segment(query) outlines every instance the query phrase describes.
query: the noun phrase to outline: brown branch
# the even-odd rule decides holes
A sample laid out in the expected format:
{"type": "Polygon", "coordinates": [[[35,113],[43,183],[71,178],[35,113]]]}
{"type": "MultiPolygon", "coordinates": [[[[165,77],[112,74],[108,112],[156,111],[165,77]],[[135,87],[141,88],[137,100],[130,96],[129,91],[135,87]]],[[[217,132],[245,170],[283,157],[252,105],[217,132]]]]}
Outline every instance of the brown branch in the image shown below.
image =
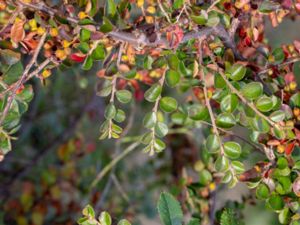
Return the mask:
{"type": "MultiPolygon", "coordinates": [[[[285,62],[281,63],[283,64],[276,65],[274,65],[278,67],[276,68],[281,68],[287,65],[300,61],[300,57],[295,57],[297,58],[291,58],[285,62]]],[[[271,66],[269,66],[269,67],[258,72],[257,76],[258,74],[258,76],[266,73],[270,70],[273,65],[271,66]]]]}
{"type": "MultiPolygon", "coordinates": [[[[240,60],[245,60],[239,52],[233,39],[230,35],[222,25],[220,25],[213,27],[207,27],[193,31],[187,32],[184,36],[180,43],[181,44],[193,39],[197,39],[205,36],[214,35],[220,37],[224,44],[226,48],[231,48],[236,58],[240,60]]],[[[118,41],[130,42],[128,43],[139,46],[160,47],[168,48],[172,48],[172,47],[167,39],[163,37],[159,38],[154,42],[150,42],[147,37],[143,33],[137,36],[132,33],[125,32],[121,31],[112,31],[106,34],[118,41]]],[[[64,18],[70,22],[77,25],[79,24],[79,19],[68,16],[62,15],[57,11],[49,7],[42,1],[36,4],[26,3],[22,2],[18,0],[17,3],[25,7],[44,12],[52,16],[56,15],[64,18]]],[[[100,27],[102,24],[95,24],[96,27],[100,27]]]]}
{"type": "Polygon", "coordinates": [[[14,99],[16,95],[17,90],[22,86],[25,81],[30,70],[34,64],[35,64],[40,51],[45,41],[46,37],[48,33],[46,31],[41,38],[37,47],[35,51],[33,56],[30,61],[27,65],[21,77],[16,84],[12,91],[12,93],[8,98],[7,104],[6,105],[1,116],[0,120],[0,124],[1,126],[3,122],[8,113],[14,99]]]}
{"type": "Polygon", "coordinates": [[[11,16],[9,20],[5,26],[4,24],[4,28],[3,26],[0,31],[0,35],[7,29],[9,25],[13,23],[18,15],[23,9],[22,5],[21,7],[20,5],[14,12],[11,16]]]}
{"type": "MultiPolygon", "coordinates": [[[[205,76],[204,74],[202,62],[202,53],[200,53],[199,59],[200,71],[199,69],[200,78],[203,82],[203,91],[205,99],[205,103],[208,109],[208,110],[210,117],[213,130],[213,132],[216,136],[220,144],[220,152],[223,157],[224,154],[224,150],[223,146],[218,129],[217,125],[216,124],[214,114],[212,108],[210,104],[210,99],[209,101],[208,93],[205,76]]],[[[201,51],[202,47],[202,41],[204,40],[199,40],[199,48],[201,51]]]]}
{"type": "MultiPolygon", "coordinates": [[[[53,63],[57,65],[58,65],[58,62],[52,57],[50,57],[43,61],[33,72],[29,73],[25,80],[24,80],[23,84],[25,83],[32,78],[40,73],[46,66],[52,62],[53,63]]],[[[17,83],[14,83],[6,89],[0,93],[0,98],[3,98],[5,94],[11,91],[16,87],[17,83]]]]}

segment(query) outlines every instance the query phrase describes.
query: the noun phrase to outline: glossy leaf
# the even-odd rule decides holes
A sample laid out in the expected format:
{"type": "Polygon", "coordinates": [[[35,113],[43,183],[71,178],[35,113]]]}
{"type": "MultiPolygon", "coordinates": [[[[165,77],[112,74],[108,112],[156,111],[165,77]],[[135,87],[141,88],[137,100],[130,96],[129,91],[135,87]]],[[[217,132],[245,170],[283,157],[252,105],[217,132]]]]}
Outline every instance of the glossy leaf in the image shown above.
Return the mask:
{"type": "Polygon", "coordinates": [[[263,93],[263,87],[261,83],[257,82],[252,82],[247,84],[242,88],[242,90],[241,91],[244,96],[245,97],[250,100],[254,100],[260,97],[263,93]]]}
{"type": "Polygon", "coordinates": [[[160,99],[160,108],[165,112],[169,113],[175,111],[177,108],[177,104],[178,106],[176,99],[175,99],[171,97],[164,97],[160,99]]]}
{"type": "Polygon", "coordinates": [[[163,224],[164,225],[181,225],[182,223],[183,218],[183,214],[179,203],[172,195],[166,192],[162,192],[164,193],[161,193],[158,203],[158,210],[161,221],[163,224]]]}
{"type": "Polygon", "coordinates": [[[162,88],[160,84],[156,84],[152,85],[145,93],[144,96],[147,101],[152,102],[156,101],[160,95],[161,94],[162,88]]]}

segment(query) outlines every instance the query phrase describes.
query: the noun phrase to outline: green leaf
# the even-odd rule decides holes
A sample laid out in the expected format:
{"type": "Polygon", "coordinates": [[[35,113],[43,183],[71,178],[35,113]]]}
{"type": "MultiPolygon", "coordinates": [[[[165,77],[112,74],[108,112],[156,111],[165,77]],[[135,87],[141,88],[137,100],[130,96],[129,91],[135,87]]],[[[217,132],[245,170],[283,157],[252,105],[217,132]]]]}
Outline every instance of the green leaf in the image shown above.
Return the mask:
{"type": "Polygon", "coordinates": [[[136,69],[134,69],[130,70],[130,71],[125,73],[124,76],[126,79],[133,79],[136,75],[136,69]]]}
{"type": "Polygon", "coordinates": [[[149,129],[153,128],[155,125],[157,121],[157,117],[155,112],[150,112],[146,114],[144,118],[143,123],[144,127],[148,128],[149,129]]]}
{"type": "Polygon", "coordinates": [[[270,193],[269,189],[267,185],[263,183],[261,183],[257,186],[256,191],[256,197],[261,200],[267,199],[268,198],[270,193]]]}
{"type": "Polygon", "coordinates": [[[10,85],[17,81],[21,76],[23,73],[23,66],[21,62],[22,61],[20,61],[9,67],[9,68],[2,76],[3,80],[6,84],[10,85]]]}
{"type": "Polygon", "coordinates": [[[213,179],[211,174],[208,170],[204,169],[200,171],[199,174],[199,183],[205,186],[209,184],[212,180],[213,179]]]}
{"type": "Polygon", "coordinates": [[[115,117],[116,113],[116,108],[113,103],[111,103],[106,107],[104,115],[106,119],[113,119],[115,117]]]}
{"type": "Polygon", "coordinates": [[[144,59],[143,65],[144,69],[148,70],[152,69],[153,58],[151,56],[147,55],[144,59]]]}
{"type": "Polygon", "coordinates": [[[126,118],[125,112],[123,111],[124,110],[118,109],[116,114],[114,118],[115,121],[119,123],[123,122],[126,118]]]}
{"type": "Polygon", "coordinates": [[[147,101],[151,102],[155,102],[157,100],[161,93],[162,89],[161,85],[157,83],[153,85],[145,92],[144,96],[147,101]]]}
{"type": "Polygon", "coordinates": [[[173,87],[174,87],[179,83],[180,79],[180,75],[177,71],[170,69],[171,70],[167,70],[166,73],[166,82],[168,86],[173,87]]]}
{"type": "Polygon", "coordinates": [[[93,60],[91,56],[87,56],[82,66],[82,69],[85,70],[90,70],[92,68],[93,64],[93,60]]]}
{"type": "Polygon", "coordinates": [[[86,42],[80,42],[80,43],[77,48],[83,53],[86,54],[89,52],[89,48],[90,48],[89,44],[86,42]]]}
{"type": "Polygon", "coordinates": [[[280,169],[286,169],[284,168],[288,167],[288,162],[286,158],[284,157],[280,157],[279,159],[278,157],[277,163],[277,167],[280,169]]]}
{"type": "Polygon", "coordinates": [[[202,105],[198,104],[197,104],[190,106],[188,112],[188,116],[193,120],[206,120],[209,116],[208,109],[202,105]]]}
{"type": "Polygon", "coordinates": [[[239,64],[235,63],[237,64],[232,65],[228,71],[229,75],[230,78],[235,81],[239,81],[243,79],[246,73],[247,69],[243,65],[239,64]]]}
{"type": "Polygon", "coordinates": [[[117,98],[119,102],[124,103],[124,104],[130,102],[132,98],[132,93],[130,91],[126,90],[120,90],[116,92],[116,98],[117,98]]]}
{"type": "Polygon", "coordinates": [[[186,114],[185,114],[181,112],[176,112],[171,115],[171,119],[174,124],[183,125],[185,122],[187,118],[186,114]]]}
{"type": "Polygon", "coordinates": [[[200,221],[201,223],[200,219],[196,218],[192,218],[188,223],[187,225],[197,225],[201,224],[200,221]]]}
{"type": "Polygon", "coordinates": [[[224,143],[224,151],[226,156],[232,159],[234,159],[239,158],[239,157],[241,153],[241,147],[239,143],[231,141],[224,143]]]}
{"type": "Polygon", "coordinates": [[[178,9],[182,7],[184,3],[184,0],[175,0],[173,4],[173,8],[176,9],[178,9]]]}
{"type": "Polygon", "coordinates": [[[158,203],[158,209],[159,215],[161,220],[164,225],[182,225],[183,218],[183,214],[179,203],[172,195],[166,192],[162,192],[164,193],[161,193],[158,203]]]}
{"type": "Polygon", "coordinates": [[[229,168],[229,163],[228,159],[224,156],[218,156],[218,157],[215,163],[215,169],[220,172],[226,172],[229,168]]]}
{"type": "Polygon", "coordinates": [[[178,105],[176,99],[175,99],[171,97],[164,97],[160,99],[160,107],[163,111],[168,113],[172,112],[176,110],[178,105]]]}
{"type": "Polygon", "coordinates": [[[273,106],[273,102],[271,98],[266,96],[264,96],[260,97],[256,102],[256,105],[257,109],[261,111],[262,112],[267,112],[272,110],[273,106]]]}
{"type": "Polygon", "coordinates": [[[235,171],[236,174],[240,174],[244,172],[245,170],[244,164],[242,162],[238,161],[233,161],[232,160],[231,165],[235,171]]]}
{"type": "Polygon", "coordinates": [[[219,14],[214,11],[212,11],[208,13],[208,18],[206,24],[206,26],[213,27],[219,24],[220,20],[219,16],[217,15],[219,14]]]}
{"type": "Polygon", "coordinates": [[[128,220],[124,219],[123,219],[119,221],[117,225],[131,225],[131,224],[128,220]]]}
{"type": "Polygon", "coordinates": [[[272,209],[276,210],[280,210],[284,207],[284,203],[282,199],[279,195],[275,194],[273,194],[268,200],[268,202],[272,209]]]}
{"type": "Polygon", "coordinates": [[[260,97],[263,93],[263,85],[261,83],[257,82],[252,82],[247,84],[243,87],[242,87],[241,91],[244,97],[245,97],[250,100],[254,100],[260,97]]]}
{"type": "Polygon", "coordinates": [[[163,56],[158,57],[157,60],[156,58],[152,64],[152,66],[154,69],[161,68],[165,65],[166,65],[167,61],[165,57],[163,56]]]}
{"type": "Polygon", "coordinates": [[[99,7],[98,2],[98,0],[91,0],[92,5],[91,9],[89,13],[91,17],[95,16],[95,15],[98,11],[99,7]]]}
{"type": "Polygon", "coordinates": [[[106,211],[102,211],[99,217],[100,218],[98,218],[101,224],[102,225],[110,225],[112,224],[112,220],[110,215],[106,211]]]}
{"type": "Polygon", "coordinates": [[[280,212],[278,216],[278,219],[281,224],[289,224],[294,225],[291,223],[289,223],[291,215],[290,209],[287,207],[286,207],[281,211],[280,212]]]}
{"type": "Polygon", "coordinates": [[[89,40],[91,35],[91,31],[83,28],[83,29],[80,30],[80,40],[81,42],[85,42],[89,40]]]}
{"type": "Polygon", "coordinates": [[[209,152],[214,153],[218,152],[220,149],[220,144],[221,144],[217,136],[213,134],[209,135],[206,141],[206,145],[205,143],[206,148],[209,152]]]}
{"type": "Polygon", "coordinates": [[[113,16],[116,14],[117,10],[116,5],[114,1],[115,0],[106,0],[106,15],[113,16]]]}
{"type": "Polygon", "coordinates": [[[101,43],[100,45],[98,45],[92,53],[92,58],[95,60],[102,60],[104,59],[106,54],[105,51],[104,47],[101,43]]]}
{"type": "Polygon", "coordinates": [[[195,15],[192,15],[190,16],[193,22],[194,22],[199,25],[205,25],[207,21],[206,17],[202,14],[198,15],[199,16],[195,15]]]}
{"type": "Polygon", "coordinates": [[[216,75],[215,73],[214,80],[214,84],[216,88],[224,88],[226,86],[226,82],[225,81],[221,75],[217,73],[216,75]]]}
{"type": "Polygon", "coordinates": [[[226,96],[222,99],[222,100],[220,104],[220,107],[223,112],[232,112],[237,108],[239,101],[238,97],[234,94],[230,94],[226,96]]]}
{"type": "Polygon", "coordinates": [[[100,26],[100,31],[104,33],[107,33],[113,30],[113,25],[108,18],[104,17],[103,18],[103,23],[101,27],[100,26]]]}
{"type": "Polygon", "coordinates": [[[236,123],[235,118],[233,115],[234,114],[228,113],[222,113],[220,114],[219,114],[216,120],[216,123],[218,127],[225,128],[229,128],[233,127],[236,123]]]}
{"type": "Polygon", "coordinates": [[[160,122],[157,122],[156,126],[155,124],[155,133],[157,136],[162,138],[163,137],[166,135],[167,135],[168,131],[168,126],[164,123],[160,122]]]}
{"type": "Polygon", "coordinates": [[[272,53],[273,57],[274,55],[275,63],[278,64],[279,64],[283,62],[285,58],[285,56],[284,52],[282,48],[276,48],[272,53]]]}
{"type": "Polygon", "coordinates": [[[295,93],[295,94],[291,96],[290,101],[290,105],[293,107],[300,107],[300,92],[299,92],[295,93]]]}
{"type": "Polygon", "coordinates": [[[0,49],[0,62],[2,62],[7,65],[11,66],[11,65],[15,64],[21,60],[21,54],[17,52],[15,52],[9,49],[0,49]]]}
{"type": "Polygon", "coordinates": [[[267,121],[258,116],[254,117],[256,118],[251,118],[249,119],[249,123],[252,129],[261,133],[268,133],[270,129],[270,127],[267,121]]]}
{"type": "Polygon", "coordinates": [[[239,224],[238,220],[239,221],[234,214],[234,213],[233,209],[229,208],[225,208],[227,209],[224,209],[221,215],[220,224],[221,225],[239,225],[239,224]]]}
{"type": "Polygon", "coordinates": [[[154,142],[154,147],[156,152],[160,152],[166,148],[166,147],[165,143],[161,140],[157,138],[156,138],[154,142]]]}
{"type": "Polygon", "coordinates": [[[104,84],[102,89],[97,92],[97,95],[102,97],[106,97],[106,96],[110,95],[110,94],[112,90],[112,86],[111,82],[110,82],[106,80],[104,84]]]}
{"type": "Polygon", "coordinates": [[[178,57],[174,54],[170,54],[167,59],[168,60],[168,64],[171,69],[177,71],[179,65],[179,61],[178,57]]]}
{"type": "Polygon", "coordinates": [[[275,122],[279,122],[284,120],[285,118],[285,112],[281,110],[279,110],[274,112],[268,117],[271,117],[269,118],[275,122]]]}
{"type": "Polygon", "coordinates": [[[93,208],[91,207],[93,206],[88,205],[82,210],[82,214],[85,216],[94,218],[95,217],[95,213],[93,208]]]}

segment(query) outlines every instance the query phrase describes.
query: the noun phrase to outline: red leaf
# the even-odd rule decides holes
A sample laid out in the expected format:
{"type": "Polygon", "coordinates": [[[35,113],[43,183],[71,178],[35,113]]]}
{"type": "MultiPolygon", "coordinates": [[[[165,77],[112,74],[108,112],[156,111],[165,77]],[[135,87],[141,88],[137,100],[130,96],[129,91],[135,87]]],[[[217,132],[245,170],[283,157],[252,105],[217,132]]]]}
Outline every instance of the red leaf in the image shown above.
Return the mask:
{"type": "Polygon", "coordinates": [[[176,26],[172,26],[169,31],[168,33],[167,31],[167,39],[170,43],[171,47],[177,47],[175,46],[179,45],[183,38],[184,34],[183,30],[177,25],[176,26]]]}
{"type": "Polygon", "coordinates": [[[295,141],[291,143],[286,146],[285,150],[285,154],[288,155],[289,155],[293,152],[295,144],[295,141]]]}
{"type": "Polygon", "coordinates": [[[77,53],[72,54],[70,56],[71,60],[75,61],[76,62],[80,63],[84,61],[86,57],[86,55],[81,55],[77,53]]]}

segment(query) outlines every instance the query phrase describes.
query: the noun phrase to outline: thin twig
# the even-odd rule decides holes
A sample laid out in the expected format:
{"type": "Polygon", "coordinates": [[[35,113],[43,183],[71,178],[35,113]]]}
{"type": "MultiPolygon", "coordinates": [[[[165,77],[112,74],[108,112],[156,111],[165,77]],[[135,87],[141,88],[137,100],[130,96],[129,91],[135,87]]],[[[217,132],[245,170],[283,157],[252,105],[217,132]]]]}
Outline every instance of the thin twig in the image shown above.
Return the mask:
{"type": "MultiPolygon", "coordinates": [[[[263,153],[264,153],[264,150],[262,149],[261,148],[245,138],[239,135],[228,130],[222,129],[224,128],[217,127],[218,130],[233,137],[235,137],[243,141],[251,146],[255,149],[263,153]]],[[[212,127],[212,124],[208,122],[204,121],[201,121],[199,122],[212,127]]]]}
{"type": "Polygon", "coordinates": [[[21,77],[18,81],[16,85],[12,91],[12,93],[8,98],[8,100],[0,119],[0,124],[1,126],[3,122],[8,113],[11,106],[14,98],[15,98],[17,90],[19,89],[26,79],[27,76],[30,70],[34,64],[35,64],[40,51],[45,41],[48,32],[45,32],[42,36],[35,51],[33,56],[30,61],[27,65],[21,77]]]}
{"type": "Polygon", "coordinates": [[[162,4],[160,0],[157,0],[158,5],[160,9],[163,13],[169,23],[172,23],[170,18],[169,17],[169,16],[164,9],[162,4]]]}
{"type": "Polygon", "coordinates": [[[139,142],[135,142],[130,145],[119,155],[112,160],[109,164],[104,167],[96,177],[92,183],[91,186],[91,188],[94,188],[102,179],[113,167],[134,150],[140,144],[139,142]]]}
{"type": "Polygon", "coordinates": [[[272,126],[274,127],[276,124],[276,123],[272,121],[269,117],[265,116],[264,114],[260,112],[252,102],[248,102],[240,92],[228,81],[226,75],[220,70],[218,71],[222,77],[225,81],[230,90],[238,96],[244,104],[248,105],[255,113],[265,120],[272,126]]]}
{"type": "Polygon", "coordinates": [[[5,26],[1,28],[3,29],[0,30],[0,34],[1,34],[5,31],[8,26],[14,22],[16,18],[23,9],[22,5],[21,7],[20,5],[14,12],[5,26]]]}
{"type": "MultiPolygon", "coordinates": [[[[300,57],[295,57],[297,58],[292,58],[285,62],[276,66],[279,68],[281,68],[287,65],[300,61],[300,57]]],[[[266,73],[272,68],[269,67],[267,68],[262,70],[257,74],[258,76],[266,73]]]]}
{"type": "MultiPolygon", "coordinates": [[[[179,44],[184,43],[192,39],[197,39],[201,37],[206,36],[212,35],[219,36],[224,43],[227,48],[231,48],[236,58],[241,60],[245,60],[240,54],[233,39],[222,25],[219,25],[214,27],[207,27],[194,31],[187,32],[179,44]]],[[[138,46],[161,47],[168,48],[172,48],[175,46],[171,46],[169,42],[166,38],[159,38],[154,42],[150,42],[147,37],[143,34],[137,36],[131,32],[131,33],[120,31],[112,31],[106,34],[118,41],[123,41],[138,46]]],[[[48,14],[52,16],[57,15],[64,18],[70,22],[79,26],[79,19],[71,17],[62,15],[58,13],[58,11],[51,8],[47,6],[44,2],[40,2],[36,4],[27,3],[21,2],[23,1],[17,0],[18,4],[22,5],[35,10],[41,11],[48,14]]],[[[172,23],[167,13],[161,8],[167,18],[169,23],[172,23]]],[[[101,24],[94,24],[97,28],[101,26],[101,24]]],[[[161,3],[158,7],[162,7],[161,3]]],[[[157,2],[160,3],[160,1],[157,2]]]]}
{"type": "MultiPolygon", "coordinates": [[[[206,84],[206,80],[204,74],[202,62],[202,53],[199,57],[199,62],[200,68],[199,72],[200,74],[200,78],[203,82],[203,89],[205,100],[206,106],[207,106],[211,121],[213,130],[213,132],[217,137],[218,140],[220,144],[220,153],[223,157],[224,153],[224,150],[220,136],[215,120],[214,114],[212,108],[210,104],[210,101],[208,97],[208,93],[206,84]]],[[[200,40],[199,43],[199,49],[202,49],[202,40],[200,40]]]]}
{"type": "MultiPolygon", "coordinates": [[[[58,62],[57,62],[52,58],[54,57],[49,57],[51,58],[48,58],[41,63],[33,72],[29,73],[27,77],[26,78],[23,83],[25,83],[32,78],[40,73],[40,71],[44,69],[46,66],[52,62],[56,64],[57,66],[58,62]]],[[[0,98],[3,98],[5,94],[9,92],[15,88],[17,84],[18,83],[14,83],[14,84],[10,86],[6,89],[0,93],[0,98]]]]}
{"type": "Polygon", "coordinates": [[[207,13],[213,10],[213,9],[216,5],[217,4],[221,1],[219,0],[215,0],[210,6],[207,10],[207,13]]]}
{"type": "Polygon", "coordinates": [[[241,93],[229,82],[226,76],[222,70],[217,64],[215,61],[213,54],[210,51],[209,53],[210,57],[214,65],[216,66],[219,73],[222,77],[224,80],[226,84],[232,92],[236,94],[244,104],[248,105],[255,113],[265,120],[272,126],[274,127],[276,124],[276,123],[272,121],[269,117],[266,116],[257,109],[255,105],[251,102],[247,101],[241,93]]]}
{"type": "Polygon", "coordinates": [[[125,191],[124,190],[115,174],[110,175],[112,176],[112,180],[114,184],[117,188],[117,189],[120,193],[123,199],[128,203],[129,203],[129,198],[125,191]]]}

